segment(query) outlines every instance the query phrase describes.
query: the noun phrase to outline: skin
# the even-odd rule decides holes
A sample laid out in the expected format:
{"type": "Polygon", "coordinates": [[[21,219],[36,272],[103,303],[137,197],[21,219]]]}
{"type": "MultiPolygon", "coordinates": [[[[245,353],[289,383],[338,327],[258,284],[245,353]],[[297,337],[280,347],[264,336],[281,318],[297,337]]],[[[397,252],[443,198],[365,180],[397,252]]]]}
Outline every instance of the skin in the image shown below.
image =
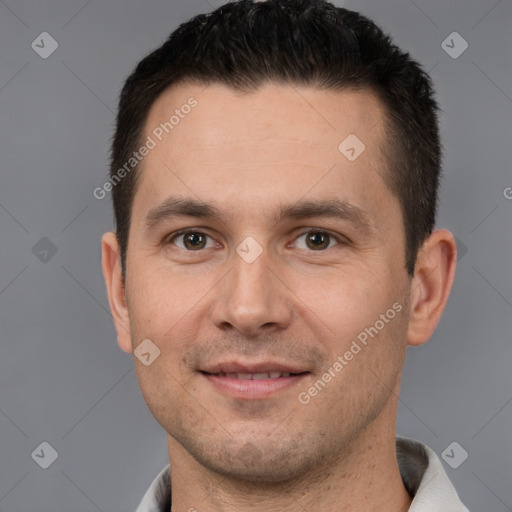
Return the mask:
{"type": "Polygon", "coordinates": [[[144,159],[133,205],[127,256],[126,282],[122,281],[119,250],[114,233],[106,233],[102,238],[103,270],[120,347],[129,354],[148,337],[162,352],[148,367],[134,358],[140,388],[150,411],[166,431],[172,475],[173,511],[301,511],[305,510],[406,511],[412,501],[401,481],[395,454],[395,428],[401,373],[408,345],[421,345],[431,337],[448,299],[455,272],[456,246],[452,234],[438,229],[422,244],[413,278],[406,273],[404,228],[398,201],[381,178],[387,171],[381,148],[388,143],[384,129],[382,104],[370,91],[332,91],[268,84],[249,94],[238,93],[222,85],[203,86],[184,84],[165,90],[150,110],[144,138],[193,95],[199,103],[144,159]],[[218,391],[198,370],[210,363],[229,360],[251,361],[279,360],[310,371],[299,383],[261,400],[233,398],[218,391]],[[304,200],[324,201],[340,198],[363,211],[368,221],[367,229],[352,219],[321,217],[277,220],[273,215],[277,208],[304,200]],[[403,307],[306,406],[298,401],[298,394],[309,389],[366,328],[372,326],[396,302],[403,307]],[[145,216],[170,196],[216,203],[223,218],[172,217],[145,231],[145,216]],[[356,134],[367,149],[354,161],[349,161],[337,147],[350,134],[356,134]],[[196,249],[171,235],[184,227],[208,235],[206,245],[196,249]],[[263,253],[249,264],[235,250],[248,235],[257,241],[263,253]],[[334,235],[319,249],[310,240],[320,228],[334,235]]]}

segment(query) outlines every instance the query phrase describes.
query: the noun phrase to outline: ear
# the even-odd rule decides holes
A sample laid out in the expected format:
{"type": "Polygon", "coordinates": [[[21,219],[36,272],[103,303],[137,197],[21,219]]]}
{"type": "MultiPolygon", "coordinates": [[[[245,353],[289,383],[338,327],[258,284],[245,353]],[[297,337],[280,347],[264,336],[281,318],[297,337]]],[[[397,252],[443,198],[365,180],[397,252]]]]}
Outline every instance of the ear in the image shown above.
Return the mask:
{"type": "Polygon", "coordinates": [[[411,282],[411,299],[410,318],[407,339],[408,345],[419,346],[426,342],[432,335],[440,319],[449,297],[455,275],[457,256],[457,249],[454,237],[449,231],[442,229],[433,232],[423,245],[418,254],[413,278],[411,282]]]}
{"type": "Polygon", "coordinates": [[[108,232],[103,235],[102,240],[102,267],[107,289],[110,308],[114,322],[118,337],[118,343],[121,349],[128,353],[132,353],[133,349],[131,341],[129,316],[126,303],[124,282],[122,276],[121,260],[120,255],[119,246],[116,235],[112,232],[108,232]]]}

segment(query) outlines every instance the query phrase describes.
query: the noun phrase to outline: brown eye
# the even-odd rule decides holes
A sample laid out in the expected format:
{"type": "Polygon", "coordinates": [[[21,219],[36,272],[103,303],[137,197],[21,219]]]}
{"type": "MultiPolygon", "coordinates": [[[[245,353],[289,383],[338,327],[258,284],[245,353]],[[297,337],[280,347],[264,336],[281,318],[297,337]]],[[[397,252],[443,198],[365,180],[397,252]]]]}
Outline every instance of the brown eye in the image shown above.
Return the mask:
{"type": "Polygon", "coordinates": [[[206,236],[200,233],[190,233],[183,236],[184,245],[188,249],[192,250],[201,249],[205,247],[206,243],[206,236]]]}
{"type": "Polygon", "coordinates": [[[328,247],[330,240],[330,236],[324,233],[313,232],[308,234],[306,238],[306,242],[308,246],[312,249],[324,249],[328,247]]]}
{"type": "Polygon", "coordinates": [[[208,247],[212,247],[214,242],[209,236],[201,232],[193,231],[188,231],[176,232],[172,237],[169,238],[167,243],[175,245],[179,248],[188,251],[199,251],[208,247]]]}
{"type": "Polygon", "coordinates": [[[327,232],[318,230],[312,230],[308,232],[301,235],[297,238],[296,243],[297,247],[301,249],[306,249],[316,251],[321,251],[330,248],[335,245],[339,243],[334,236],[327,232]]]}

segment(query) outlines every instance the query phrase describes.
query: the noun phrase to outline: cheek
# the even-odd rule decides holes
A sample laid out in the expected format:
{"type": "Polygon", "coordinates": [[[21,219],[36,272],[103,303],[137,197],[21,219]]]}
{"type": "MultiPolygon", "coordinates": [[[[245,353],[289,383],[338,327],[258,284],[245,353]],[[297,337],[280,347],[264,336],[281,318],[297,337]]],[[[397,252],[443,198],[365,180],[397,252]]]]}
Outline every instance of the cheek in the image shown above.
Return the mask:
{"type": "Polygon", "coordinates": [[[190,377],[189,369],[184,358],[194,340],[200,339],[200,331],[204,324],[201,319],[205,318],[205,304],[207,304],[207,289],[204,280],[194,279],[174,275],[161,269],[158,271],[134,274],[127,292],[129,299],[129,310],[132,332],[132,339],[135,346],[148,337],[160,350],[160,354],[150,366],[140,368],[140,379],[149,386],[161,387],[161,382],[168,382],[171,386],[190,377]],[[144,369],[152,369],[151,375],[144,369]]]}
{"type": "Polygon", "coordinates": [[[299,299],[295,304],[309,320],[321,325],[325,328],[325,334],[330,338],[335,338],[341,341],[351,339],[378,320],[380,315],[385,313],[397,299],[391,283],[381,270],[375,269],[353,268],[349,269],[340,269],[326,277],[317,276],[304,278],[296,282],[296,286],[291,286],[299,299]]]}
{"type": "Polygon", "coordinates": [[[205,283],[197,280],[174,274],[168,270],[159,268],[151,270],[146,267],[135,273],[129,283],[130,285],[127,291],[130,301],[130,316],[134,316],[139,326],[163,335],[162,329],[169,329],[192,310],[204,294],[205,283]]]}

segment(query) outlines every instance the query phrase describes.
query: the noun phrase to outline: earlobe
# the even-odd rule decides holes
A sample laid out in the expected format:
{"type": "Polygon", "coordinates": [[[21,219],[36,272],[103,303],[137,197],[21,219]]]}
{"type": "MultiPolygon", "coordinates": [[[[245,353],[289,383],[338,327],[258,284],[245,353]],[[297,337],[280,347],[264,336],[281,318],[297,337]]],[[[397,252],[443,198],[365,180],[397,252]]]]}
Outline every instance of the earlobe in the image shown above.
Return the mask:
{"type": "Polygon", "coordinates": [[[102,265],[103,273],[106,284],[110,308],[116,330],[118,337],[118,343],[121,349],[128,353],[132,353],[133,349],[131,341],[129,316],[126,301],[124,281],[123,283],[118,241],[115,233],[110,232],[103,234],[102,241],[102,265]]]}
{"type": "Polygon", "coordinates": [[[455,275],[457,251],[455,239],[449,231],[442,229],[434,232],[424,243],[418,254],[414,276],[411,282],[411,300],[410,317],[407,341],[409,345],[418,346],[429,340],[438,324],[449,297],[455,275]]]}

